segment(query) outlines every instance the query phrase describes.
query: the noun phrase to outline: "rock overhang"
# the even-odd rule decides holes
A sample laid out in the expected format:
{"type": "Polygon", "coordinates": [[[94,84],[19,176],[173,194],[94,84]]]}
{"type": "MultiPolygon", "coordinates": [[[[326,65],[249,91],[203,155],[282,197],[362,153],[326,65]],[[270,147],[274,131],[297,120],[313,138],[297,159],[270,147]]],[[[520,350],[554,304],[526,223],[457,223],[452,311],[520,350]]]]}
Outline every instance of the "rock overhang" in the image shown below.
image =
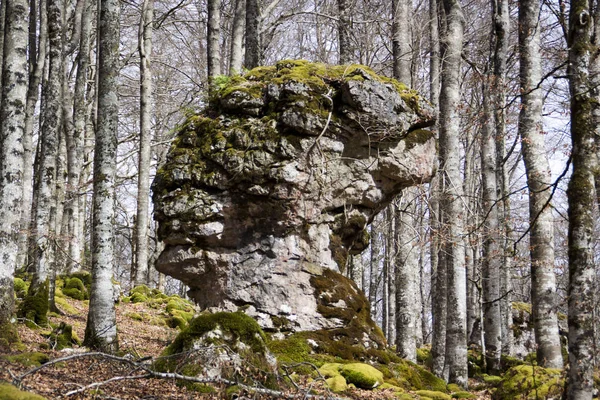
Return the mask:
{"type": "Polygon", "coordinates": [[[334,329],[344,324],[339,318],[323,317],[319,310],[320,296],[312,283],[326,269],[338,272],[344,268],[349,254],[358,254],[368,246],[367,225],[403,188],[429,181],[435,172],[436,144],[432,133],[424,129],[434,123],[432,108],[418,94],[395,80],[379,76],[365,66],[331,66],[287,59],[271,67],[259,67],[242,76],[222,79],[211,97],[210,106],[204,113],[190,116],[181,126],[165,163],[159,170],[153,186],[156,219],[159,223],[159,238],[166,246],[157,263],[157,269],[184,281],[190,288],[190,295],[202,306],[234,311],[241,308],[257,318],[264,328],[275,328],[274,318],[286,318],[290,330],[334,329]]]}

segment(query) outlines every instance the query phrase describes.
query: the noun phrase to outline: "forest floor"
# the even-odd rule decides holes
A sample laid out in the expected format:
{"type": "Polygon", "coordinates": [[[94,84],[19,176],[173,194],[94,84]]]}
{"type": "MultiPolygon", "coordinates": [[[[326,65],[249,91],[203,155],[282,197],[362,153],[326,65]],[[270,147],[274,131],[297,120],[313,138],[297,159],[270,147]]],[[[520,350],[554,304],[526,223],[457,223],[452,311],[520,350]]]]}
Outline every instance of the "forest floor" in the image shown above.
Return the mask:
{"type": "MultiPolygon", "coordinates": [[[[253,393],[240,393],[236,396],[227,395],[227,386],[216,384],[211,386],[212,393],[202,393],[186,388],[174,379],[132,378],[143,375],[143,371],[131,364],[101,356],[91,357],[80,356],[88,349],[76,346],[58,351],[50,348],[48,336],[50,328],[36,327],[32,329],[23,323],[17,323],[23,347],[10,354],[0,354],[0,381],[12,382],[19,381],[23,390],[38,394],[48,399],[184,399],[222,399],[231,398],[262,399],[296,395],[308,394],[308,381],[304,377],[297,378],[300,390],[292,388],[278,396],[253,393]],[[53,364],[48,362],[35,372],[22,377],[37,367],[36,358],[42,357],[43,362],[68,357],[72,358],[53,364]]],[[[121,302],[116,306],[120,352],[133,360],[156,358],[176,336],[180,330],[152,322],[165,318],[164,309],[151,307],[146,303],[121,302]]],[[[50,313],[49,320],[54,327],[63,322],[72,326],[77,338],[83,338],[89,302],[62,297],[59,306],[63,315],[50,313]]],[[[334,398],[373,399],[392,399],[397,398],[391,390],[369,391],[354,389],[334,398]]],[[[312,382],[311,393],[328,396],[322,382],[312,382]]],[[[489,399],[488,391],[484,390],[476,393],[476,398],[489,399]]]]}

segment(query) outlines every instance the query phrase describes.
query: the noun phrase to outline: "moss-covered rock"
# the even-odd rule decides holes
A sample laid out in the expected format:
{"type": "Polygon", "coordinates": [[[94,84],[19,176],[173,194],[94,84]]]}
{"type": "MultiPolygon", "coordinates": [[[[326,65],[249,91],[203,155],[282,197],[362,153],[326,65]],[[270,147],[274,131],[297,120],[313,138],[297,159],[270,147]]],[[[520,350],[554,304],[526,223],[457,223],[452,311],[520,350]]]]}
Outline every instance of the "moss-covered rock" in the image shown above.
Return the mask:
{"type": "Polygon", "coordinates": [[[346,380],[343,376],[339,375],[335,376],[334,376],[327,379],[326,380],[327,385],[330,390],[335,393],[340,393],[345,391],[349,388],[348,387],[346,380]]]}
{"type": "Polygon", "coordinates": [[[21,345],[20,339],[16,328],[14,324],[9,322],[4,324],[0,324],[0,352],[8,352],[16,347],[20,347],[21,345]]]}
{"type": "Polygon", "coordinates": [[[397,385],[407,390],[426,390],[443,392],[447,392],[446,383],[444,380],[437,377],[426,369],[407,360],[401,360],[401,361],[392,365],[390,369],[390,373],[397,385]]]}
{"type": "Polygon", "coordinates": [[[48,323],[47,315],[49,308],[49,296],[48,292],[49,288],[49,283],[47,279],[43,284],[37,286],[33,285],[30,285],[27,295],[21,304],[18,313],[19,317],[26,319],[26,323],[30,323],[34,328],[35,325],[42,326],[46,326],[48,323]]]}
{"type": "Polygon", "coordinates": [[[383,373],[370,365],[362,363],[343,364],[339,369],[340,374],[345,378],[347,382],[355,385],[356,387],[366,389],[372,389],[384,383],[383,373]]]}
{"type": "Polygon", "coordinates": [[[22,299],[26,296],[29,286],[29,282],[25,281],[19,277],[15,277],[14,280],[14,288],[15,296],[22,299]]]}
{"type": "Polygon", "coordinates": [[[84,300],[89,299],[89,295],[87,290],[82,280],[77,277],[67,277],[64,288],[62,290],[63,294],[71,298],[78,300],[84,300]]]}
{"type": "Polygon", "coordinates": [[[507,371],[504,376],[493,396],[494,400],[523,399],[531,399],[533,400],[551,398],[559,398],[562,393],[564,385],[564,378],[561,370],[555,369],[549,369],[536,366],[519,365],[512,368],[507,371]]]}
{"type": "Polygon", "coordinates": [[[249,380],[260,379],[263,384],[272,384],[275,376],[270,374],[276,367],[275,360],[269,352],[266,345],[266,336],[255,320],[241,312],[230,313],[220,312],[212,314],[203,314],[193,319],[190,323],[165,350],[155,365],[158,370],[172,372],[176,371],[187,375],[215,377],[230,377],[243,366],[249,380]]]}
{"type": "Polygon", "coordinates": [[[72,326],[63,322],[62,322],[54,329],[49,336],[49,343],[51,348],[57,350],[61,350],[67,348],[73,347],[73,345],[80,345],[81,343],[75,332],[73,332],[72,326]]]}
{"type": "Polygon", "coordinates": [[[340,373],[340,369],[343,365],[340,363],[326,363],[321,366],[318,371],[324,378],[329,378],[342,375],[340,373]]]}
{"type": "Polygon", "coordinates": [[[29,367],[37,367],[49,361],[49,358],[47,354],[39,352],[23,352],[13,355],[8,355],[3,357],[7,360],[12,363],[18,363],[24,366],[29,367]]]}
{"type": "Polygon", "coordinates": [[[367,315],[369,306],[341,276],[331,277],[328,272],[314,271],[310,264],[336,271],[343,270],[349,256],[365,250],[369,241],[366,225],[402,188],[426,181],[433,176],[435,156],[435,138],[422,129],[433,124],[433,114],[423,99],[399,81],[377,75],[370,68],[356,65],[332,66],[299,60],[285,60],[269,67],[260,67],[240,76],[215,79],[209,106],[199,114],[189,113],[177,132],[165,164],[158,170],[153,186],[158,235],[166,244],[157,264],[157,269],[184,282],[190,287],[189,294],[202,308],[231,309],[248,306],[248,314],[256,317],[264,330],[284,332],[320,331],[309,339],[320,343],[318,351],[354,360],[375,359],[385,363],[394,360],[384,349],[386,341],[367,315]]]}
{"type": "Polygon", "coordinates": [[[453,397],[445,393],[437,391],[424,390],[420,390],[415,392],[422,398],[428,398],[434,400],[451,400],[452,398],[453,397]]]}
{"type": "Polygon", "coordinates": [[[45,398],[39,395],[32,393],[23,391],[14,386],[4,382],[0,382],[0,400],[45,400],[45,398]]]}
{"type": "Polygon", "coordinates": [[[452,394],[452,398],[457,399],[474,399],[478,398],[477,395],[473,394],[469,392],[463,391],[457,391],[453,393],[452,394]]]}

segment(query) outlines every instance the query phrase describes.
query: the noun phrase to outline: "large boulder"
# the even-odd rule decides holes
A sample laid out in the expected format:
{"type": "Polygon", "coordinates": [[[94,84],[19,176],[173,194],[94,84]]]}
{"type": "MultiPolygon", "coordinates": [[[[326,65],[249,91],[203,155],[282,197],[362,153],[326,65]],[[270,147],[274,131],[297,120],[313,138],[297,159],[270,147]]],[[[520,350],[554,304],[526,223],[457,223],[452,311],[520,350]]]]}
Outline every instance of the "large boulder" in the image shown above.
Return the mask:
{"type": "Polygon", "coordinates": [[[433,133],[422,129],[434,123],[432,108],[414,92],[395,80],[379,76],[364,66],[330,66],[299,61],[283,61],[274,66],[254,69],[242,76],[218,81],[209,106],[202,114],[192,115],[180,126],[165,163],[158,171],[153,186],[155,218],[159,223],[159,238],[166,245],[156,264],[159,271],[181,280],[190,287],[189,295],[203,308],[231,311],[243,310],[255,318],[264,329],[306,331],[341,329],[358,314],[367,332],[353,339],[369,341],[369,335],[380,336],[368,315],[368,304],[354,284],[341,276],[350,254],[358,254],[368,246],[367,224],[405,187],[429,181],[435,172],[436,144],[433,133]]]}

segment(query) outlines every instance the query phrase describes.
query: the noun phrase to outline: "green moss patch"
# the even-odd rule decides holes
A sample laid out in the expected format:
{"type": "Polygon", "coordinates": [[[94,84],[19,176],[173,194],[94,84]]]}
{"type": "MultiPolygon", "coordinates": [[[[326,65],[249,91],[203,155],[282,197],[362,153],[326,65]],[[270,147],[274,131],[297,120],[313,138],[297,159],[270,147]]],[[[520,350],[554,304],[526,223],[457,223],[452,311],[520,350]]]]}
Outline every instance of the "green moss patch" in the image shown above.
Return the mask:
{"type": "Polygon", "coordinates": [[[13,323],[7,323],[3,324],[0,324],[0,351],[4,352],[8,352],[16,347],[20,347],[21,344],[17,330],[13,323]]]}
{"type": "Polygon", "coordinates": [[[3,356],[6,360],[12,363],[18,363],[24,366],[29,367],[37,367],[49,361],[49,357],[45,354],[40,352],[25,352],[14,355],[3,356]]]}
{"type": "Polygon", "coordinates": [[[41,396],[36,394],[23,391],[14,386],[4,382],[0,382],[0,400],[45,400],[45,398],[41,396]]]}
{"type": "Polygon", "coordinates": [[[21,298],[21,299],[25,297],[28,291],[29,287],[29,282],[26,281],[18,277],[14,277],[14,289],[15,295],[17,298],[21,298]]]}
{"type": "Polygon", "coordinates": [[[326,379],[326,383],[328,387],[332,392],[337,393],[343,392],[347,390],[348,386],[345,378],[340,375],[338,375],[333,377],[326,379]]]}
{"type": "Polygon", "coordinates": [[[452,394],[452,398],[457,399],[475,399],[478,397],[477,396],[471,393],[464,391],[458,391],[453,393],[452,394]]]}
{"type": "Polygon", "coordinates": [[[383,373],[370,365],[362,363],[353,363],[342,365],[339,370],[340,374],[345,378],[347,382],[355,385],[356,387],[366,389],[372,389],[384,383],[383,373]]]}
{"type": "Polygon", "coordinates": [[[426,390],[443,392],[447,392],[446,383],[443,379],[437,377],[428,370],[409,361],[405,360],[401,360],[401,361],[392,365],[391,364],[390,373],[397,385],[407,390],[426,390]]]}
{"type": "Polygon", "coordinates": [[[70,277],[72,278],[66,277],[65,285],[62,291],[64,295],[77,300],[84,300],[89,299],[89,294],[82,280],[77,277],[70,277]]]}
{"type": "Polygon", "coordinates": [[[49,287],[48,279],[47,281],[37,287],[33,285],[30,286],[27,295],[21,304],[18,313],[19,317],[26,319],[26,323],[30,324],[33,329],[36,325],[40,326],[46,326],[48,323],[47,315],[49,307],[49,303],[48,299],[49,295],[48,291],[49,287]]]}
{"type": "Polygon", "coordinates": [[[451,400],[452,398],[453,397],[443,392],[435,391],[424,390],[420,390],[415,392],[422,398],[428,398],[434,400],[451,400]]]}
{"type": "Polygon", "coordinates": [[[81,343],[75,332],[73,332],[72,326],[63,322],[62,322],[54,329],[49,336],[50,346],[52,349],[59,350],[72,347],[81,343]]]}
{"type": "Polygon", "coordinates": [[[550,369],[534,366],[519,365],[512,368],[507,371],[494,394],[493,399],[498,400],[513,399],[517,398],[522,399],[530,399],[535,400],[549,398],[560,398],[564,384],[564,378],[561,370],[555,369],[550,369]]]}

